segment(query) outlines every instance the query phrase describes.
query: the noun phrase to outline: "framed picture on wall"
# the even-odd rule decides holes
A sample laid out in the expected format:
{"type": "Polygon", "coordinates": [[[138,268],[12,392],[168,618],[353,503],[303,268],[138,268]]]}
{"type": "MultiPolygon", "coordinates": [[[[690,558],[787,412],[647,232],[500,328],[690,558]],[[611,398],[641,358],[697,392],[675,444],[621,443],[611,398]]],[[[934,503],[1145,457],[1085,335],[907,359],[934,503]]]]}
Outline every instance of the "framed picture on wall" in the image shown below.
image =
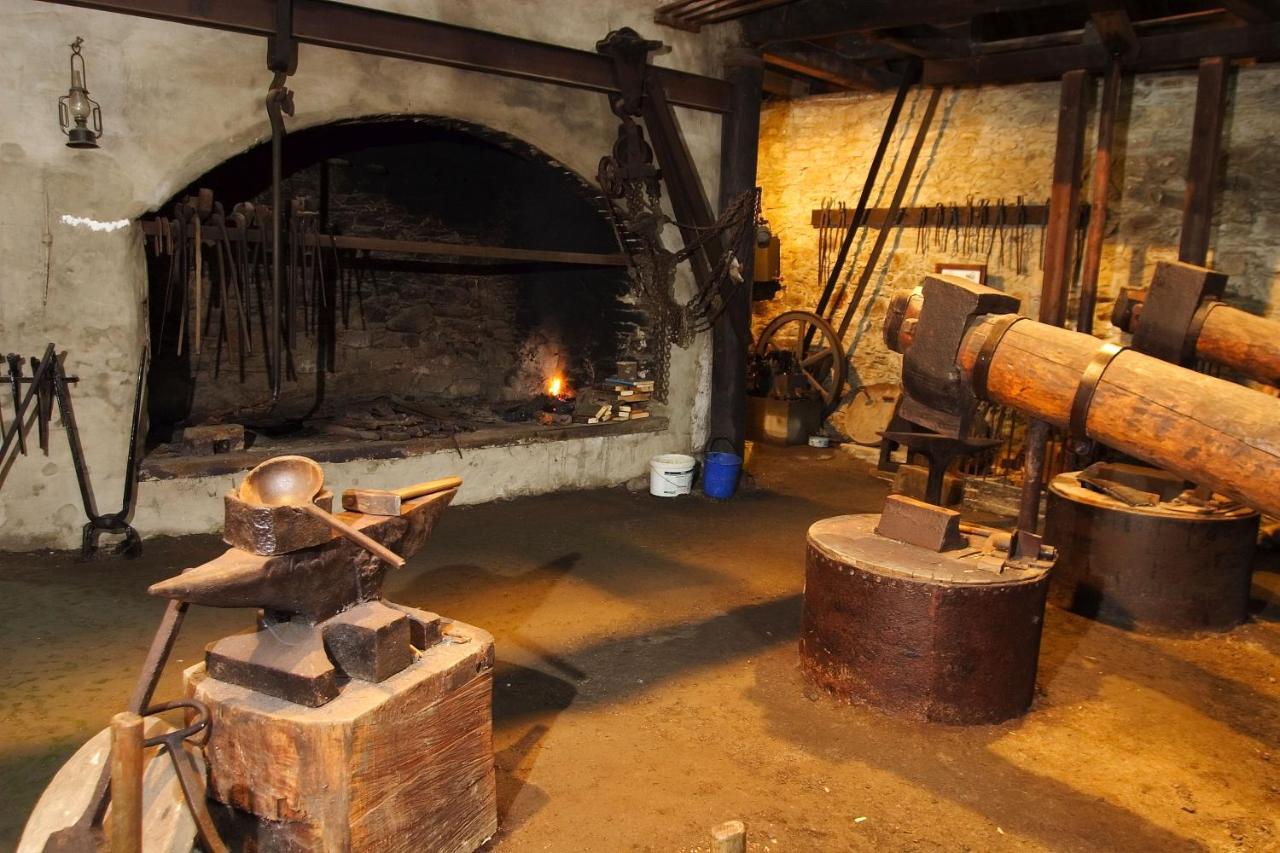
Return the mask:
{"type": "Polygon", "coordinates": [[[935,266],[935,272],[939,274],[955,276],[966,279],[975,283],[985,285],[987,276],[987,265],[982,263],[940,262],[935,266]]]}

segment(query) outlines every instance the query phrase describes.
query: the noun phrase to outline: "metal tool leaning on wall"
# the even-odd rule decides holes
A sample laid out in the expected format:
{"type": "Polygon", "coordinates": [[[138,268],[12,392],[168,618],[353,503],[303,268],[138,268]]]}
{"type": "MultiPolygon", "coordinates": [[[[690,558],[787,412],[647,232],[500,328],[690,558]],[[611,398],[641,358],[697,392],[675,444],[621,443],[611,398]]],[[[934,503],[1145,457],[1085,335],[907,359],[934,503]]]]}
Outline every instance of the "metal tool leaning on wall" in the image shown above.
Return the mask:
{"type": "Polygon", "coordinates": [[[79,382],[79,377],[66,375],[64,367],[65,352],[59,356],[55,344],[49,342],[40,358],[31,357],[32,376],[23,376],[23,358],[11,352],[6,357],[8,372],[4,379],[10,383],[14,408],[12,420],[3,427],[3,440],[0,444],[0,471],[6,471],[10,464],[10,450],[15,444],[21,456],[27,454],[26,434],[33,407],[40,449],[48,455],[51,418],[55,403],[66,434],[87,522],[83,528],[81,558],[87,559],[97,555],[101,533],[123,534],[124,538],[114,551],[129,558],[140,557],[142,550],[141,538],[127,520],[132,513],[137,476],[139,432],[148,355],[146,349],[140,355],[121,508],[117,512],[103,514],[98,511],[70,397],[70,385],[79,382]],[[22,385],[28,386],[24,395],[22,385]]]}
{"type": "Polygon", "coordinates": [[[1075,332],[1036,322],[995,305],[1005,294],[958,278],[927,276],[918,301],[908,293],[894,298],[902,310],[885,332],[886,341],[903,356],[904,416],[935,430],[971,417],[979,399],[1007,406],[1071,432],[1072,436],[1096,441],[1211,488],[1265,512],[1280,513],[1280,400],[1075,332]]]}

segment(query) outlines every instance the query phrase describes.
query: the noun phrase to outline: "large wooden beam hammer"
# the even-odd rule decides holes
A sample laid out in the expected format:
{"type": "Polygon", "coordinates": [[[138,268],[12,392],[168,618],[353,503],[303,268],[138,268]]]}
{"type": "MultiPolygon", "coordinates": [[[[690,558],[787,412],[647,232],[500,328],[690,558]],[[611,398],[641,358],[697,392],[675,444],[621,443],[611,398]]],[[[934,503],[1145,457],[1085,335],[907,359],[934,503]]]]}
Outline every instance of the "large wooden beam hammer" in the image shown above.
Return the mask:
{"type": "Polygon", "coordinates": [[[403,501],[458,488],[463,483],[462,478],[454,476],[421,483],[393,490],[355,488],[346,490],[342,497],[342,505],[345,510],[375,515],[396,516],[400,514],[403,501]]]}

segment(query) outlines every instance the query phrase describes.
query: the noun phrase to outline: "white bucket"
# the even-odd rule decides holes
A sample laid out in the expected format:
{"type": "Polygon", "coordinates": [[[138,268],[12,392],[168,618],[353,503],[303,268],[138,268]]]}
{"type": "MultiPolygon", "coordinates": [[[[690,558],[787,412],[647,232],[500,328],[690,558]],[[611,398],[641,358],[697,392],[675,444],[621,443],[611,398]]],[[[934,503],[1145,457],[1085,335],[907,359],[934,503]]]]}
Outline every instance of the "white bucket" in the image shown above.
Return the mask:
{"type": "Polygon", "coordinates": [[[664,454],[652,458],[650,464],[650,493],[655,496],[664,497],[673,497],[690,493],[696,460],[691,456],[680,454],[664,454]]]}

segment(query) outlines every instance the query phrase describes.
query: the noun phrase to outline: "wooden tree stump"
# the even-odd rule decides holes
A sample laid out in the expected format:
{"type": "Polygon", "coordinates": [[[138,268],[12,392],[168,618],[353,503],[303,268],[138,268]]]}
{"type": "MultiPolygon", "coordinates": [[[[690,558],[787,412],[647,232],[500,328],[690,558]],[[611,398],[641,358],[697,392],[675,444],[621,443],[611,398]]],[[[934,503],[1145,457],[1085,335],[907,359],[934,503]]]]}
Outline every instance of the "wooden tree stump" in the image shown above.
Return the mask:
{"type": "Polygon", "coordinates": [[[938,552],[875,535],[878,515],[847,515],[821,520],[809,528],[800,654],[804,676],[841,699],[866,704],[891,713],[928,721],[962,724],[993,723],[1021,715],[1029,707],[1033,694],[1050,563],[993,571],[974,547],[938,552]]]}
{"type": "Polygon", "coordinates": [[[1053,572],[1050,599],[1061,607],[1126,629],[1164,633],[1187,633],[1229,630],[1248,619],[1249,589],[1259,522],[1259,513],[1237,504],[1215,509],[1161,503],[1155,506],[1129,506],[1112,497],[1081,487],[1076,472],[1058,475],[1048,489],[1045,540],[1059,548],[1059,560],[1053,572]]]}
{"type": "Polygon", "coordinates": [[[488,632],[455,621],[446,625],[443,639],[423,652],[413,664],[380,683],[351,680],[334,700],[317,708],[303,707],[207,676],[201,664],[186,670],[187,694],[209,705],[212,723],[206,754],[210,767],[209,797],[230,807],[220,815],[220,828],[232,849],[336,851],[365,850],[470,853],[492,836],[497,827],[491,708],[493,641],[488,632]]]}

